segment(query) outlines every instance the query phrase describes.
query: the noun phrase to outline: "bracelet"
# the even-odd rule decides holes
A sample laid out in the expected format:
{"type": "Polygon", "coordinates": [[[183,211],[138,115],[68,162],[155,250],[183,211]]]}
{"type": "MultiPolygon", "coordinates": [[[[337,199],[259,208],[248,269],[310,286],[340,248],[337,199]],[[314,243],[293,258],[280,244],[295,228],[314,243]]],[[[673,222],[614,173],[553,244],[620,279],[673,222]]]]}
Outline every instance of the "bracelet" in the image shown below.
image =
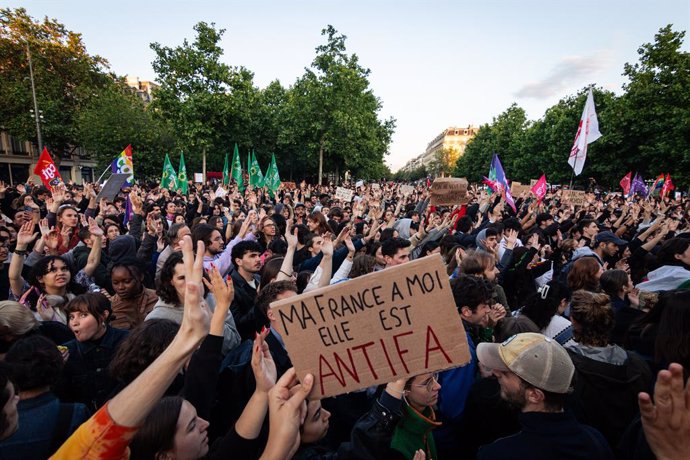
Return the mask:
{"type": "Polygon", "coordinates": [[[29,253],[28,252],[27,250],[23,250],[15,249],[14,254],[21,256],[25,256],[29,253]]]}
{"type": "Polygon", "coordinates": [[[293,274],[289,274],[283,271],[284,270],[280,270],[278,271],[286,276],[291,277],[292,275],[293,274]]]}

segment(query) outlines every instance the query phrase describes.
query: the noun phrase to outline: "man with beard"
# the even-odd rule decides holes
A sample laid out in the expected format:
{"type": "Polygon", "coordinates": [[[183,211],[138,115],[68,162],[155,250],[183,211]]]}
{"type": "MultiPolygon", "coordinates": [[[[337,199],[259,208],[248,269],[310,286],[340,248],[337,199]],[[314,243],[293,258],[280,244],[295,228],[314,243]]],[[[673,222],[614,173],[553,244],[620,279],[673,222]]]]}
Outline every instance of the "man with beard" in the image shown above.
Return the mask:
{"type": "Polygon", "coordinates": [[[491,369],[500,384],[500,397],[522,410],[519,419],[522,430],[514,435],[503,438],[480,448],[476,459],[523,459],[527,460],[554,459],[613,459],[614,455],[604,437],[594,428],[580,424],[572,413],[564,410],[564,405],[570,391],[575,368],[566,350],[554,340],[537,333],[522,333],[513,336],[502,343],[480,343],[476,350],[478,359],[484,366],[491,369]]]}
{"type": "Polygon", "coordinates": [[[258,273],[261,269],[261,246],[255,241],[241,241],[232,248],[232,259],[235,268],[230,274],[234,287],[234,297],[231,306],[231,312],[235,319],[238,331],[242,339],[252,339],[257,331],[254,307],[257,295],[257,290],[260,280],[258,273]]]}

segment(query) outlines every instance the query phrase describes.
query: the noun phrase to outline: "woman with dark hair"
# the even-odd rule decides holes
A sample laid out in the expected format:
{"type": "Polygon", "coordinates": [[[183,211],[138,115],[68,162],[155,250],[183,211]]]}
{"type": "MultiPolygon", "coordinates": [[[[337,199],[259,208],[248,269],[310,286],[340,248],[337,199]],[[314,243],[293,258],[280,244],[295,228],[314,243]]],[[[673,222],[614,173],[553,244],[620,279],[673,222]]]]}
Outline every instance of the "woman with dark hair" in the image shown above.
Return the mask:
{"type": "Polygon", "coordinates": [[[58,231],[60,236],[57,250],[59,254],[63,254],[76,247],[79,242],[79,237],[78,233],[79,229],[78,211],[75,207],[68,205],[61,205],[57,211],[57,223],[56,228],[58,231]]]}
{"type": "Polygon", "coordinates": [[[108,244],[112,242],[114,240],[119,236],[121,235],[121,229],[119,225],[118,224],[110,223],[105,226],[105,234],[107,241],[108,244]]]}
{"type": "Polygon", "coordinates": [[[4,440],[15,433],[18,427],[18,416],[17,407],[19,400],[19,396],[15,386],[8,376],[8,368],[4,365],[0,364],[0,441],[4,440]]]}
{"type": "Polygon", "coordinates": [[[307,219],[307,226],[310,232],[322,236],[326,234],[331,232],[330,226],[329,226],[325,217],[322,213],[314,211],[310,214],[307,219]]]}
{"type": "MultiPolygon", "coordinates": [[[[180,325],[183,319],[186,278],[182,254],[178,252],[173,252],[166,261],[159,274],[156,284],[156,292],[158,296],[158,300],[153,309],[146,317],[145,321],[156,319],[169,319],[180,325]]],[[[239,344],[240,338],[233,315],[229,312],[226,316],[224,332],[223,353],[225,354],[239,344]]],[[[211,290],[209,295],[209,291],[205,290],[204,301],[213,312],[217,308],[225,308],[225,303],[232,303],[234,292],[228,298],[224,295],[219,298],[218,293],[211,290]]]]}
{"type": "Polygon", "coordinates": [[[638,289],[646,291],[662,291],[678,289],[690,289],[690,239],[686,238],[673,238],[664,242],[661,247],[656,256],[657,263],[659,268],[648,273],[646,279],[637,285],[638,289]]]}
{"type": "Polygon", "coordinates": [[[667,368],[670,363],[678,363],[682,365],[684,370],[684,381],[690,377],[690,342],[688,335],[690,328],[690,289],[665,292],[656,307],[662,309],[661,318],[657,330],[655,342],[655,358],[656,370],[667,368]]]}
{"type": "Polygon", "coordinates": [[[48,458],[90,415],[84,404],[62,404],[52,392],[51,387],[59,380],[63,366],[63,358],[54,343],[48,339],[39,335],[22,338],[12,346],[5,357],[5,363],[9,366],[13,382],[19,389],[19,402],[17,406],[19,427],[16,433],[0,443],[0,458],[37,459],[48,458]]]}
{"type": "Polygon", "coordinates": [[[581,257],[574,262],[568,274],[567,279],[568,288],[572,291],[583,290],[594,292],[600,292],[599,279],[604,271],[602,267],[594,257],[581,257]]]}
{"type": "Polygon", "coordinates": [[[110,266],[110,279],[115,294],[111,300],[113,317],[110,323],[113,327],[126,330],[132,329],[142,323],[146,317],[152,310],[158,299],[155,290],[144,287],[144,271],[137,260],[122,260],[110,266]]]}
{"type": "Polygon", "coordinates": [[[22,276],[22,269],[28,245],[36,238],[37,234],[33,233],[33,223],[24,224],[18,234],[17,246],[10,264],[8,275],[11,289],[10,300],[16,300],[27,305],[39,314],[42,319],[67,323],[67,318],[64,309],[64,305],[78,294],[85,292],[87,287],[92,283],[91,277],[100,263],[103,232],[93,219],[89,221],[89,230],[94,238],[94,243],[89,254],[86,266],[75,275],[66,260],[60,256],[47,256],[40,259],[34,264],[30,273],[28,283],[22,276]]]}
{"type": "Polygon", "coordinates": [[[606,271],[601,275],[600,282],[602,290],[609,296],[614,313],[614,326],[611,335],[611,342],[616,344],[623,345],[625,338],[632,323],[644,315],[640,309],[639,290],[633,287],[632,281],[628,273],[623,270],[616,269],[606,271]]]}
{"type": "Polygon", "coordinates": [[[261,270],[261,278],[260,283],[259,290],[267,285],[277,279],[284,261],[284,257],[272,257],[265,262],[261,270]]]}
{"type": "Polygon", "coordinates": [[[277,227],[275,221],[269,216],[265,216],[260,220],[258,228],[256,234],[256,239],[261,247],[261,252],[264,253],[273,239],[279,237],[277,231],[277,227]]]}
{"type": "Polygon", "coordinates": [[[111,327],[108,323],[112,315],[110,301],[100,293],[88,293],[75,297],[67,306],[68,324],[76,338],[64,344],[69,354],[62,377],[59,394],[63,400],[81,402],[87,405],[92,411],[96,411],[109,397],[117,383],[106,371],[121,342],[126,338],[129,332],[111,327]]]}
{"type": "Polygon", "coordinates": [[[638,414],[637,394],[642,391],[647,391],[652,381],[652,374],[648,365],[637,354],[625,350],[617,345],[611,345],[609,339],[614,323],[614,316],[608,295],[579,289],[573,293],[571,301],[571,318],[576,345],[567,348],[576,370],[575,390],[571,397],[571,406],[579,421],[592,426],[600,431],[613,447],[617,445],[623,432],[638,414]]]}
{"type": "MultiPolygon", "coordinates": [[[[179,325],[172,321],[163,319],[146,321],[131,330],[128,336],[122,341],[110,363],[108,369],[109,374],[118,381],[118,388],[123,388],[130,383],[146,369],[168,346],[179,329],[179,325]]],[[[171,385],[179,390],[181,385],[171,385]]]]}
{"type": "MultiPolygon", "coordinates": [[[[230,430],[209,449],[208,434],[209,422],[204,419],[199,408],[184,398],[176,396],[162,398],[153,408],[130,443],[131,460],[143,460],[169,458],[192,460],[202,459],[256,458],[260,456],[263,446],[258,440],[268,407],[268,392],[276,383],[277,371],[267,343],[263,342],[269,331],[257,336],[253,343],[251,363],[255,384],[255,390],[237,421],[233,424],[230,430]]],[[[215,375],[217,369],[207,369],[203,372],[209,371],[215,375]]]]}
{"type": "Polygon", "coordinates": [[[577,344],[573,339],[573,331],[571,322],[562,315],[568,304],[568,289],[559,282],[553,280],[538,289],[536,293],[532,295],[528,298],[524,307],[518,311],[516,316],[524,316],[533,322],[536,327],[536,331],[556,341],[563,346],[571,346],[577,344]]]}

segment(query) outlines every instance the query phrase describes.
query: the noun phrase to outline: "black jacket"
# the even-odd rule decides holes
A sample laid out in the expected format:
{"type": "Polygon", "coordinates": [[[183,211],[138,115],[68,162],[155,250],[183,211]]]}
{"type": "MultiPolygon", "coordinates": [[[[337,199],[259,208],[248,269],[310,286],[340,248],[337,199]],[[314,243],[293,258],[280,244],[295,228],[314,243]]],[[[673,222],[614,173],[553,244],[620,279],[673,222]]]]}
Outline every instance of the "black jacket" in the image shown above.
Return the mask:
{"type": "MultiPolygon", "coordinates": [[[[230,310],[233,315],[239,333],[242,340],[253,340],[257,327],[254,308],[255,302],[257,295],[257,290],[250,285],[239,273],[238,271],[233,269],[231,272],[231,277],[234,287],[234,297],[231,305],[230,310]]],[[[260,280],[258,276],[254,276],[257,287],[260,280]]]]}
{"type": "Polygon", "coordinates": [[[602,435],[596,429],[579,423],[573,414],[567,411],[558,413],[528,412],[519,414],[519,420],[522,430],[517,434],[500,439],[479,449],[477,460],[550,460],[554,459],[565,460],[613,460],[614,456],[610,447],[602,435]]]}
{"type": "Polygon", "coordinates": [[[599,430],[612,446],[616,446],[625,430],[638,414],[639,410],[637,398],[638,393],[642,391],[649,391],[652,383],[652,374],[647,364],[635,353],[627,352],[627,359],[623,365],[617,365],[593,359],[568,349],[570,356],[576,369],[574,391],[569,400],[569,406],[579,421],[590,425],[599,430]]]}
{"type": "Polygon", "coordinates": [[[56,393],[62,402],[80,402],[86,405],[93,412],[97,411],[107,400],[118,383],[108,372],[108,367],[120,344],[128,336],[128,331],[118,329],[108,326],[105,335],[96,341],[79,342],[75,339],[63,344],[69,349],[69,357],[65,364],[61,380],[56,389],[56,393]]]}

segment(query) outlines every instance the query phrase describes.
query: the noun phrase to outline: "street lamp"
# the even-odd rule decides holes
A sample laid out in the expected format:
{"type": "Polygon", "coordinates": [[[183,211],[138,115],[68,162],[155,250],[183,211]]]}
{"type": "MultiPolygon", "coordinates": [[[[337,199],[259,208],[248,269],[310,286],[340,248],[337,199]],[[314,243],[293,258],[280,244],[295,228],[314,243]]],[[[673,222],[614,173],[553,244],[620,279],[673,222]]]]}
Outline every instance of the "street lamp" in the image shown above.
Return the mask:
{"type": "MultiPolygon", "coordinates": [[[[40,122],[43,118],[42,113],[38,109],[34,79],[31,55],[28,40],[26,46],[30,72],[30,77],[34,109],[31,111],[35,120],[36,124],[37,138],[39,154],[43,149],[43,143],[40,125],[40,122]]],[[[33,159],[33,153],[32,155],[32,161],[33,159]]]]}

